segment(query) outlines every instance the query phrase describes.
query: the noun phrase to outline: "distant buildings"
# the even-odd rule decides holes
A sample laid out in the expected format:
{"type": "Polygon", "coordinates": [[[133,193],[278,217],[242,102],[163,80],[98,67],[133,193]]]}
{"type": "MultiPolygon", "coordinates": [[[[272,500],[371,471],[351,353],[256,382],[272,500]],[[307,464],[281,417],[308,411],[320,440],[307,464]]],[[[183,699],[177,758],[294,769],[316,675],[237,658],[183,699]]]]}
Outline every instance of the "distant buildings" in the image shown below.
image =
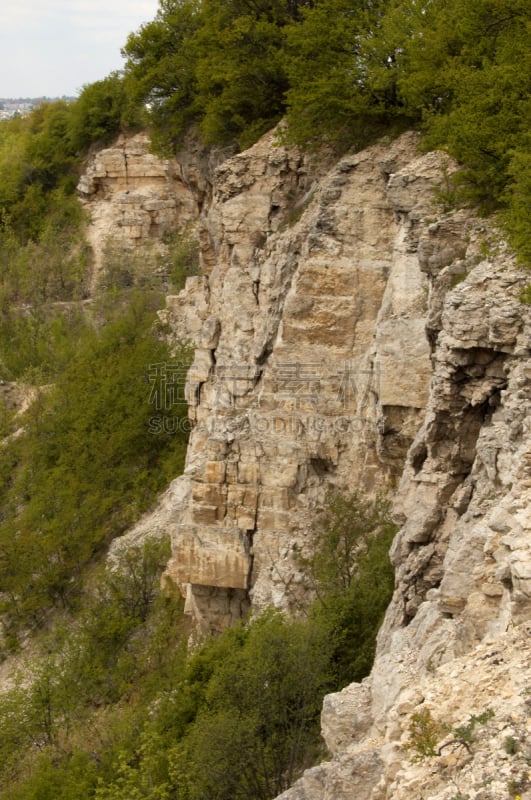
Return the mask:
{"type": "Polygon", "coordinates": [[[39,98],[0,98],[0,120],[6,119],[10,119],[17,116],[23,117],[28,115],[35,107],[45,102],[53,102],[60,99],[68,102],[74,100],[75,98],[64,96],[60,98],[37,97],[39,98]]]}
{"type": "Polygon", "coordinates": [[[27,116],[38,102],[39,101],[35,101],[27,99],[8,99],[0,98],[0,119],[9,119],[18,116],[27,116]]]}

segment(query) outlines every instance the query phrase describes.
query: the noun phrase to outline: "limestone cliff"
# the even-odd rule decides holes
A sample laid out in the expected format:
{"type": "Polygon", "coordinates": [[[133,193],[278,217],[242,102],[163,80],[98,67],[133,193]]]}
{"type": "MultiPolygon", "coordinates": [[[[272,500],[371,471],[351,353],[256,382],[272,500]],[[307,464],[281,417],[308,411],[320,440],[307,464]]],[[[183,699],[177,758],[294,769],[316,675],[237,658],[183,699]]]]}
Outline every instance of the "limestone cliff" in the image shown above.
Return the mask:
{"type": "Polygon", "coordinates": [[[399,478],[407,450],[420,424],[431,372],[428,341],[423,333],[428,284],[414,253],[410,215],[417,216],[432,203],[430,188],[439,176],[439,158],[433,155],[417,158],[415,136],[345,158],[317,179],[309,164],[298,154],[274,146],[271,134],[249,151],[226,161],[216,172],[212,203],[199,220],[206,270],[177,297],[168,299],[167,319],[180,336],[193,336],[197,354],[189,376],[188,401],[193,424],[185,478],[190,498],[171,525],[175,554],[169,573],[188,590],[189,607],[205,629],[222,627],[239,616],[246,605],[288,607],[297,602],[302,577],[296,554],[311,546],[311,522],[328,489],[385,490],[399,478]],[[410,212],[394,211],[393,186],[399,196],[402,184],[411,183],[410,212]]]}
{"type": "Polygon", "coordinates": [[[162,234],[175,229],[183,229],[197,218],[196,196],[180,177],[177,164],[169,160],[161,160],[149,153],[149,138],[145,133],[131,137],[122,136],[110,147],[96,152],[90,159],[77,187],[79,197],[89,212],[88,239],[92,247],[94,264],[91,289],[95,291],[104,266],[104,255],[109,244],[115,244],[127,254],[143,252],[147,253],[159,244],[162,234]]]}
{"type": "MultiPolygon", "coordinates": [[[[174,227],[196,220],[204,272],[168,301],[164,315],[176,339],[192,339],[196,358],[188,376],[187,391],[192,428],[185,475],[173,483],[156,512],[142,520],[132,537],[156,530],[171,533],[174,557],[167,571],[187,594],[188,608],[204,631],[222,629],[251,607],[295,608],[305,588],[298,555],[312,546],[311,523],[328,489],[392,492],[401,529],[391,550],[397,577],[395,594],[380,635],[376,661],[370,678],[324,700],[323,729],[331,760],[308,772],[282,800],[358,800],[384,798],[527,797],[528,744],[529,633],[531,592],[530,520],[530,311],[517,298],[527,279],[495,232],[469,211],[447,211],[443,202],[452,165],[442,154],[417,152],[417,135],[410,133],[329,164],[277,145],[273,133],[239,156],[218,155],[208,163],[197,149],[164,166],[162,180],[172,205],[174,227]],[[442,752],[415,765],[404,748],[413,715],[427,707],[436,721],[442,752]],[[479,727],[474,747],[453,742],[448,731],[488,708],[495,714],[479,727]],[[503,743],[511,737],[516,744],[511,755],[503,743]]],[[[121,179],[104,174],[101,155],[84,190],[97,218],[98,205],[124,193],[121,179]]],[[[127,191],[138,194],[133,180],[127,191]]]]}

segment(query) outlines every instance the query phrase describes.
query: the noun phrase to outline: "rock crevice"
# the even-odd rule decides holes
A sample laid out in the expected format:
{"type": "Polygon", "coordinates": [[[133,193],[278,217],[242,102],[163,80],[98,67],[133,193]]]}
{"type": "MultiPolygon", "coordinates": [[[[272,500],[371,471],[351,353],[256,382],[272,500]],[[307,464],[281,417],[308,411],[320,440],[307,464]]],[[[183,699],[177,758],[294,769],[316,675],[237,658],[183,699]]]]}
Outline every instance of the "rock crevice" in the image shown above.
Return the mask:
{"type": "MultiPolygon", "coordinates": [[[[312,522],[328,490],[393,493],[395,513],[402,526],[390,552],[396,571],[396,589],[379,636],[375,664],[369,678],[325,699],[322,721],[330,758],[307,773],[281,800],[449,800],[458,796],[490,800],[506,797],[513,774],[524,768],[529,712],[524,686],[531,683],[528,653],[531,606],[531,403],[531,310],[517,299],[528,280],[499,236],[469,210],[449,211],[437,205],[434,189],[456,168],[442,153],[418,153],[418,135],[411,133],[321,166],[297,151],[276,144],[274,131],[244,153],[183,151],[178,160],[160,167],[160,180],[181,198],[172,208],[175,225],[196,221],[204,274],[189,279],[181,294],[168,298],[164,316],[176,341],[189,338],[196,349],[186,388],[192,425],[185,474],[172,484],[159,509],[132,533],[141,536],[151,528],[172,534],[173,558],[167,571],[187,595],[187,607],[203,632],[219,631],[248,612],[271,606],[291,610],[304,596],[305,584],[297,554],[312,550],[312,522]],[[441,725],[460,726],[489,707],[494,710],[470,752],[464,747],[413,764],[407,746],[412,716],[427,707],[441,725]],[[503,736],[512,735],[523,744],[511,763],[503,753],[503,736]]],[[[104,204],[127,189],[102,163],[103,155],[81,185],[82,191],[104,204]]],[[[127,179],[131,182],[132,160],[128,156],[127,179]]]]}

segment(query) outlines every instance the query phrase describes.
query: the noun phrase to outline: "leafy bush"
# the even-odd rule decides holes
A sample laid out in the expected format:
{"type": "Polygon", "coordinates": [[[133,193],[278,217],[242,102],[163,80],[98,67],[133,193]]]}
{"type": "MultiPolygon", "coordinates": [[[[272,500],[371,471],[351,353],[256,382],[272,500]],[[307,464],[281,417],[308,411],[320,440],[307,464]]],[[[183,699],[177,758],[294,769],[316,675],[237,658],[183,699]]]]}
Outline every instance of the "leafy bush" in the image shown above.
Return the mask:
{"type": "Polygon", "coordinates": [[[440,756],[445,748],[460,745],[471,751],[471,745],[475,742],[476,728],[478,724],[486,724],[494,715],[494,711],[489,708],[477,715],[471,715],[467,723],[453,729],[447,724],[441,723],[435,720],[429,707],[423,707],[421,710],[412,714],[409,726],[409,737],[404,748],[414,751],[413,761],[420,761],[427,757],[440,756]],[[438,747],[439,739],[451,732],[453,737],[438,747]]]}
{"type": "Polygon", "coordinates": [[[40,658],[34,658],[23,685],[0,697],[0,721],[5,732],[0,748],[5,768],[5,783],[0,785],[1,800],[33,800],[54,795],[69,800],[76,779],[89,800],[127,800],[146,797],[156,800],[269,800],[289,786],[305,768],[316,762],[322,754],[319,720],[323,694],[341,687],[351,660],[343,660],[343,675],[338,668],[337,637],[343,635],[340,625],[344,620],[353,634],[352,648],[361,648],[373,616],[367,615],[360,629],[352,627],[352,594],[357,585],[366,603],[371,597],[363,588],[387,572],[385,546],[368,558],[376,531],[388,524],[388,511],[383,503],[367,504],[358,496],[347,498],[333,495],[320,527],[322,546],[316,559],[315,575],[319,583],[319,607],[302,620],[289,620],[272,611],[245,625],[239,625],[210,640],[190,654],[185,653],[187,629],[182,620],[182,602],[160,594],[158,574],[166,555],[157,545],[122,553],[122,569],[92,575],[92,590],[71,622],[55,628],[46,638],[40,658]],[[350,614],[338,614],[334,596],[347,591],[350,614]],[[339,569],[332,568],[341,547],[346,559],[339,569]]]}
{"type": "Polygon", "coordinates": [[[195,800],[206,798],[229,800],[233,798],[271,798],[288,788],[304,767],[313,764],[319,752],[319,722],[322,697],[329,685],[327,645],[308,624],[285,621],[280,614],[271,613],[262,617],[249,627],[240,641],[217,666],[208,683],[204,702],[190,731],[170,757],[175,778],[185,797],[195,800]]]}
{"type": "Polygon", "coordinates": [[[17,463],[4,502],[9,511],[0,524],[2,603],[5,627],[13,633],[30,621],[39,622],[52,603],[69,604],[75,599],[83,570],[111,539],[126,529],[151,503],[159,490],[183,468],[187,434],[178,417],[186,412],[185,406],[173,406],[166,411],[176,422],[154,436],[149,427],[154,408],[149,399],[155,391],[166,392],[163,373],[153,373],[149,366],[171,360],[166,345],[156,337],[153,328],[154,313],[146,311],[144,298],[135,297],[125,313],[102,328],[86,333],[82,345],[52,387],[42,392],[25,416],[26,433],[7,445],[7,457],[17,463]]]}
{"type": "Polygon", "coordinates": [[[76,102],[72,104],[69,119],[69,140],[74,153],[85,153],[91,145],[104,146],[108,144],[120,133],[125,130],[133,130],[141,128],[144,122],[142,109],[135,105],[131,100],[123,75],[118,72],[113,72],[106,78],[84,86],[76,102]]]}
{"type": "Polygon", "coordinates": [[[345,495],[332,492],[318,522],[315,550],[310,560],[305,562],[314,588],[317,594],[317,600],[310,611],[312,618],[326,631],[335,680],[339,687],[354,680],[359,681],[369,673],[373,662],[377,633],[394,589],[394,573],[388,557],[389,548],[397,529],[390,516],[388,503],[381,498],[369,503],[358,494],[345,495]]]}
{"type": "Polygon", "coordinates": [[[413,761],[419,761],[432,756],[438,755],[437,744],[445,732],[445,728],[434,719],[430,709],[426,707],[417,712],[412,715],[409,727],[409,738],[406,744],[406,748],[414,751],[413,761]]]}

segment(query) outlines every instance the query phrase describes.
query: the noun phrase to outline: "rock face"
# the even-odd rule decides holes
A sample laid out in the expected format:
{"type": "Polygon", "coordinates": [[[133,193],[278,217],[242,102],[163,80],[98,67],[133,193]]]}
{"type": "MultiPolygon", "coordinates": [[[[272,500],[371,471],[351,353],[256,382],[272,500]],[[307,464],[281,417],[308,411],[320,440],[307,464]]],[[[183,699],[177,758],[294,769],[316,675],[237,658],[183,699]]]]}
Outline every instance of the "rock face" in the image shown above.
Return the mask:
{"type": "Polygon", "coordinates": [[[168,299],[166,319],[180,336],[194,339],[196,358],[188,377],[188,398],[192,427],[185,478],[190,498],[187,510],[171,524],[174,558],[168,572],[188,593],[189,608],[205,630],[216,630],[234,621],[251,602],[253,608],[293,606],[300,598],[302,579],[298,555],[312,546],[311,521],[329,488],[381,491],[400,476],[406,453],[421,422],[431,371],[429,344],[424,332],[428,281],[421,268],[411,231],[413,222],[431,204],[431,187],[440,175],[439,156],[416,156],[416,137],[410,133],[399,141],[344,158],[317,181],[310,165],[298,154],[273,145],[273,133],[246,152],[225,161],[214,174],[212,200],[199,222],[206,274],[190,281],[180,296],[168,299]],[[411,186],[405,210],[404,185],[411,186]]]}
{"type": "MultiPolygon", "coordinates": [[[[281,800],[431,800],[531,798],[529,719],[531,604],[531,358],[531,313],[518,297],[528,278],[495,233],[469,211],[446,211],[433,191],[455,167],[440,153],[418,154],[416,134],[409,133],[331,164],[319,163],[275,144],[273,133],[237,157],[220,154],[207,164],[197,151],[159,169],[178,176],[181,216],[175,225],[197,218],[204,272],[168,301],[164,315],[176,340],[192,339],[196,352],[186,389],[192,427],[185,475],[174,482],[154,516],[144,518],[134,535],[170,531],[174,555],[167,572],[187,594],[188,609],[204,632],[221,630],[252,608],[295,608],[305,590],[299,555],[312,547],[312,522],[329,489],[393,492],[395,512],[402,526],[392,548],[397,586],[380,635],[372,676],[325,699],[321,721],[331,759],[307,772],[281,800]],[[420,756],[412,728],[422,720],[436,740],[435,755],[420,756]]],[[[95,173],[89,191],[105,200],[109,177],[95,173]]]]}
{"type": "MultiPolygon", "coordinates": [[[[323,734],[333,759],[306,775],[281,800],[377,800],[447,800],[461,798],[531,797],[529,718],[531,586],[531,461],[530,411],[531,407],[531,312],[518,298],[527,278],[501,243],[485,258],[481,247],[482,225],[461,211],[434,221],[420,220],[413,229],[419,266],[430,281],[425,333],[431,346],[433,373],[424,419],[408,452],[395,499],[395,509],[403,524],[391,551],[396,570],[396,591],[379,636],[379,645],[372,674],[365,682],[324,699],[323,734]],[[415,762],[416,748],[407,750],[412,722],[427,712],[435,718],[436,754],[415,762]],[[491,711],[493,716],[473,729],[473,741],[463,743],[454,733],[491,711]]],[[[409,214],[407,197],[400,201],[394,187],[403,192],[403,181],[391,176],[388,194],[409,214]]]]}
{"type": "Polygon", "coordinates": [[[181,230],[196,220],[198,212],[195,193],[182,180],[175,163],[168,160],[162,161],[149,153],[149,137],[142,133],[132,137],[122,136],[109,148],[96,152],[90,160],[78,184],[78,195],[90,212],[90,223],[88,227],[87,236],[94,252],[94,270],[92,286],[94,292],[103,268],[105,250],[111,243],[128,253],[152,250],[159,245],[161,235],[176,228],[181,230]]]}

